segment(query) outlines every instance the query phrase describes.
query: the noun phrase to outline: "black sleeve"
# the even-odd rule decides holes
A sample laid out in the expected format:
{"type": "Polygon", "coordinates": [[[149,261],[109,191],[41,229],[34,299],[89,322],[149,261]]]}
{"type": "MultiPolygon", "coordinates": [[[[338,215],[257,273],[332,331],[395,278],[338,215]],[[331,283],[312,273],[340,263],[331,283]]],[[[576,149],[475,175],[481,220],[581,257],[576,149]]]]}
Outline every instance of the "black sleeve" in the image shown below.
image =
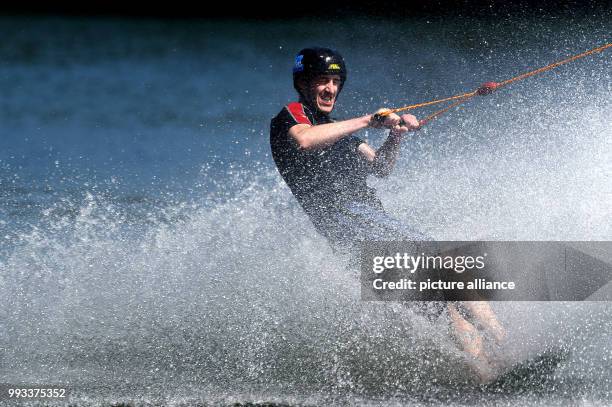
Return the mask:
{"type": "Polygon", "coordinates": [[[274,127],[276,127],[276,131],[281,134],[284,133],[284,134],[288,133],[289,129],[298,123],[293,117],[287,110],[285,107],[279,114],[275,119],[274,127]]]}

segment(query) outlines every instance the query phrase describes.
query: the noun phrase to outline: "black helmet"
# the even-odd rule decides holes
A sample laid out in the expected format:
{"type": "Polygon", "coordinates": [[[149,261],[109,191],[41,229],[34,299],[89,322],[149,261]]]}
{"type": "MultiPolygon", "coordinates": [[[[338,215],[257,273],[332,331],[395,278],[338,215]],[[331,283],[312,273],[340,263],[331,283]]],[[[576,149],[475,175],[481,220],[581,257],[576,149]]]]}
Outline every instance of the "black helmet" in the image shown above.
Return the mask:
{"type": "Polygon", "coordinates": [[[335,74],[340,76],[341,80],[339,91],[342,89],[347,76],[347,71],[343,57],[336,51],[327,48],[314,47],[302,49],[295,58],[295,63],[293,67],[293,78],[294,88],[300,93],[298,86],[298,80],[302,78],[309,81],[318,75],[329,74],[335,74]]]}

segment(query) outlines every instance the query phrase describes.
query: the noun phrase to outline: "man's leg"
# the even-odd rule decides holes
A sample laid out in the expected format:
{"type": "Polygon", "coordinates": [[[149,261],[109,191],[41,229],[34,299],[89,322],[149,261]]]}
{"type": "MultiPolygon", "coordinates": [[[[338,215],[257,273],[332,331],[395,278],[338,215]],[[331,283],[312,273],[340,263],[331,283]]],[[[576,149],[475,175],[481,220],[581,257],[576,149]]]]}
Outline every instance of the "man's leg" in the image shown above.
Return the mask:
{"type": "MultiPolygon", "coordinates": [[[[380,205],[369,205],[359,202],[355,202],[346,206],[344,211],[347,225],[351,225],[355,231],[354,235],[362,240],[411,240],[432,241],[431,237],[425,235],[404,223],[399,221],[388,215],[380,205]]],[[[446,304],[451,322],[453,333],[463,350],[474,358],[477,363],[474,367],[482,383],[490,381],[495,377],[493,366],[485,351],[485,339],[479,330],[460,313],[455,303],[450,302],[446,304]]],[[[488,302],[484,301],[468,301],[460,303],[463,313],[469,313],[477,325],[487,330],[497,343],[501,343],[505,337],[505,332],[498,321],[488,302]]],[[[434,314],[438,316],[439,312],[434,314]]]]}
{"type": "Polygon", "coordinates": [[[465,319],[461,312],[460,313],[455,303],[450,302],[446,304],[451,323],[451,333],[456,340],[463,351],[473,358],[474,364],[471,364],[481,383],[486,383],[494,379],[495,373],[493,368],[485,351],[485,345],[483,336],[474,325],[465,319]]]}
{"type": "Polygon", "coordinates": [[[451,302],[447,304],[453,335],[463,350],[471,356],[477,362],[474,367],[482,383],[486,383],[495,378],[496,370],[500,369],[498,355],[495,351],[491,352],[490,343],[486,338],[492,338],[495,344],[501,345],[507,336],[505,330],[499,322],[488,301],[464,301],[462,302],[451,302]]]}
{"type": "Polygon", "coordinates": [[[478,324],[496,341],[498,345],[502,344],[506,336],[506,332],[499,322],[488,301],[467,301],[462,302],[462,306],[468,310],[478,324]]]}

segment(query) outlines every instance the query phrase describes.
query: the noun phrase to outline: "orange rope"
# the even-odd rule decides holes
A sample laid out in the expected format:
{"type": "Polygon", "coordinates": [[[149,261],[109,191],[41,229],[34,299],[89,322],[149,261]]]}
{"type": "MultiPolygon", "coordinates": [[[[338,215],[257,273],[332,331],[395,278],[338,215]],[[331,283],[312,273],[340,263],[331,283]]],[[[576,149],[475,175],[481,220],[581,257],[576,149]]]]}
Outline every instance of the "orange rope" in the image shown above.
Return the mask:
{"type": "Polygon", "coordinates": [[[604,45],[584,52],[563,60],[556,62],[535,70],[527,72],[504,81],[498,83],[490,82],[484,84],[474,91],[445,98],[401,107],[393,109],[389,109],[376,115],[383,117],[392,113],[396,113],[450,101],[457,100],[458,101],[434,113],[421,120],[421,124],[428,122],[456,106],[468,100],[477,95],[482,95],[489,94],[493,91],[501,87],[509,84],[538,74],[556,68],[561,65],[565,64],[612,47],[612,42],[604,45]]]}
{"type": "Polygon", "coordinates": [[[535,75],[555,68],[559,66],[573,61],[587,56],[592,54],[600,52],[612,46],[612,42],[604,45],[571,57],[546,66],[526,73],[522,74],[510,79],[500,82],[498,86],[505,86],[513,82],[527,78],[535,75]]]}
{"type": "Polygon", "coordinates": [[[453,103],[448,106],[429,115],[423,119],[419,120],[419,125],[422,126],[441,115],[447,111],[465,102],[473,97],[475,95],[470,95],[453,103]]]}
{"type": "Polygon", "coordinates": [[[469,97],[476,95],[476,91],[472,91],[474,92],[470,92],[441,99],[432,101],[415,104],[393,109],[388,109],[390,110],[381,114],[381,116],[385,116],[390,114],[413,109],[441,103],[458,99],[469,97]]]}

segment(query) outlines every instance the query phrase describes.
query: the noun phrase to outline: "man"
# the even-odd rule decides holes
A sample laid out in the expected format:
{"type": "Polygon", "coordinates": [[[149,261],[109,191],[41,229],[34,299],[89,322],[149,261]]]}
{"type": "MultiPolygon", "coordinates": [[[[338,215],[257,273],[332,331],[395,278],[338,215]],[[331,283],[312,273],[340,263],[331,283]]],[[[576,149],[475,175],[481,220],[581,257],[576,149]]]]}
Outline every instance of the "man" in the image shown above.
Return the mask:
{"type": "MultiPolygon", "coordinates": [[[[408,114],[400,116],[392,113],[385,115],[372,114],[337,122],[329,116],[346,81],[347,71],[344,60],[339,53],[330,49],[314,47],[301,50],[296,57],[293,69],[293,83],[300,100],[284,107],[271,123],[270,140],[273,158],[281,175],[319,232],[327,238],[336,250],[350,249],[358,240],[430,240],[426,236],[394,219],[385,212],[373,189],[367,186],[367,176],[385,177],[393,171],[402,139],[406,132],[418,130],[420,126],[415,116],[408,114]],[[389,128],[389,136],[379,149],[374,149],[353,133],[368,128],[389,128]]],[[[463,349],[480,362],[477,371],[483,381],[489,380],[491,367],[484,350],[483,336],[474,325],[484,328],[498,341],[503,339],[504,333],[488,304],[484,302],[465,302],[460,304],[450,303],[446,307],[455,335],[463,349]],[[465,319],[472,317],[472,322],[465,319]]]]}
{"type": "Polygon", "coordinates": [[[271,122],[271,139],[272,155],[282,176],[320,233],[327,237],[336,249],[350,247],[356,240],[383,238],[391,233],[415,240],[425,237],[388,216],[385,212],[373,189],[367,186],[366,180],[369,175],[384,177],[391,173],[398,155],[402,138],[405,132],[418,129],[420,125],[414,116],[390,114],[378,120],[373,114],[342,121],[335,121],[329,116],[345,83],[347,72],[343,58],[337,52],[323,48],[308,48],[301,51],[296,58],[293,70],[293,84],[299,95],[299,102],[289,103],[271,122]],[[376,151],[353,133],[369,127],[391,129],[386,142],[376,151]]]}

